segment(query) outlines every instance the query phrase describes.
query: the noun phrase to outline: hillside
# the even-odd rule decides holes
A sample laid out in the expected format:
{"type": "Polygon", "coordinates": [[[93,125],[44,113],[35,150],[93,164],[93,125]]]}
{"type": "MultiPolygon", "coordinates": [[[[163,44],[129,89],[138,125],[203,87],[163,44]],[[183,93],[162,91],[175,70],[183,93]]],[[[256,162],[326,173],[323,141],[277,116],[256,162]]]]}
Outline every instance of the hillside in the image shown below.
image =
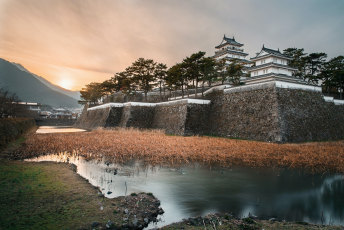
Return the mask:
{"type": "Polygon", "coordinates": [[[17,95],[21,101],[30,102],[37,102],[42,104],[46,104],[55,107],[60,107],[79,108],[80,106],[77,101],[77,96],[78,94],[72,91],[65,90],[59,87],[52,84],[46,80],[38,76],[31,73],[19,64],[12,63],[0,58],[0,87],[8,91],[17,95]]]}
{"type": "Polygon", "coordinates": [[[34,74],[29,71],[24,67],[21,64],[17,63],[11,63],[13,64],[19,68],[21,70],[27,72],[33,76],[47,86],[53,90],[61,93],[71,97],[77,100],[80,100],[80,92],[78,91],[73,91],[65,89],[57,85],[53,84],[44,78],[35,74],[34,74]]]}

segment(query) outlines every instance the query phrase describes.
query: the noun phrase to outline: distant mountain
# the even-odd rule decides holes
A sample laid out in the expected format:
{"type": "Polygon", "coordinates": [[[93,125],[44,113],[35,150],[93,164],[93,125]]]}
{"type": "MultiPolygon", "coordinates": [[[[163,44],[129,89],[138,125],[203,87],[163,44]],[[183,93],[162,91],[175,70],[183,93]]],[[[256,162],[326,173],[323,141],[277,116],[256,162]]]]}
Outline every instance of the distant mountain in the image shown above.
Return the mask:
{"type": "Polygon", "coordinates": [[[8,91],[17,95],[21,101],[28,102],[37,102],[43,104],[49,105],[53,107],[58,107],[79,108],[80,106],[77,102],[81,95],[77,92],[66,90],[58,86],[54,85],[48,81],[41,77],[31,73],[21,65],[16,63],[12,63],[0,58],[0,87],[8,91]]]}
{"type": "Polygon", "coordinates": [[[12,64],[16,65],[20,70],[27,72],[33,76],[47,86],[52,89],[66,95],[76,99],[76,100],[80,100],[80,92],[78,91],[74,91],[68,90],[54,84],[53,84],[42,77],[32,73],[29,71],[24,67],[21,64],[12,62],[12,64]]]}

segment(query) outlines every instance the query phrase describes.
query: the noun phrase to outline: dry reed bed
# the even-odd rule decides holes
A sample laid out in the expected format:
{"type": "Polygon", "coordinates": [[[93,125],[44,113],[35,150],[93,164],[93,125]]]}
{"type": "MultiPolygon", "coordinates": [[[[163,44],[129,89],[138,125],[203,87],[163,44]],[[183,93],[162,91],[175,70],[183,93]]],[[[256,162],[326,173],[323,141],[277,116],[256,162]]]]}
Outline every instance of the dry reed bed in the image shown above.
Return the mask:
{"type": "Polygon", "coordinates": [[[191,137],[173,136],[166,136],[163,132],[157,131],[141,131],[133,129],[117,129],[115,130],[95,130],[91,132],[78,133],[52,134],[36,134],[28,138],[24,147],[19,150],[18,155],[22,158],[28,158],[40,155],[65,152],[72,154],[77,154],[85,157],[89,159],[97,159],[102,158],[117,163],[124,163],[131,160],[143,160],[143,162],[155,165],[180,165],[192,162],[197,162],[208,165],[229,166],[237,165],[253,167],[279,167],[302,168],[316,172],[344,172],[344,141],[295,144],[281,144],[229,139],[224,138],[202,137],[195,136],[191,137]]]}

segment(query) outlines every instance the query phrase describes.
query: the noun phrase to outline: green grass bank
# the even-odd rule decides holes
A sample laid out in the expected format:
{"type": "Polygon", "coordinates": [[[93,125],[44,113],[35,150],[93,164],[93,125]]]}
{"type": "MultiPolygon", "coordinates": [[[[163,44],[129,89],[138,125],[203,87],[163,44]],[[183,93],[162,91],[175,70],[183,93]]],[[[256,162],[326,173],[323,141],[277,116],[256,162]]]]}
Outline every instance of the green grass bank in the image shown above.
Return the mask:
{"type": "Polygon", "coordinates": [[[30,129],[35,128],[36,124],[34,119],[28,118],[0,118],[0,150],[5,148],[9,143],[15,140],[23,135],[30,130],[30,129]]]}

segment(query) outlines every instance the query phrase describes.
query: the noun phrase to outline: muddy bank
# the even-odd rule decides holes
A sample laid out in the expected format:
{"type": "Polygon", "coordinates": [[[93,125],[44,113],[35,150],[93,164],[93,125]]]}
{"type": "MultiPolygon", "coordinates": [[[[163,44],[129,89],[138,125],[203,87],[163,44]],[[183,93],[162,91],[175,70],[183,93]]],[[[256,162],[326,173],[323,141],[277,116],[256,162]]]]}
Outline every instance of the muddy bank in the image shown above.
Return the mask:
{"type": "Polygon", "coordinates": [[[117,203],[114,211],[123,215],[122,222],[121,226],[112,225],[116,228],[127,229],[142,229],[148,226],[149,223],[153,221],[153,222],[157,221],[157,216],[165,212],[160,208],[159,209],[160,203],[151,193],[141,193],[137,194],[133,192],[131,195],[114,198],[114,201],[117,203]]]}
{"type": "Polygon", "coordinates": [[[194,229],[192,230],[201,229],[209,229],[226,230],[224,229],[241,230],[245,229],[248,230],[257,230],[264,229],[268,230],[273,229],[288,230],[292,229],[303,230],[320,230],[318,229],[327,230],[343,230],[344,227],[340,226],[331,226],[317,225],[309,224],[305,222],[297,222],[295,223],[283,221],[279,221],[272,217],[270,220],[260,220],[253,217],[249,217],[241,219],[235,218],[230,214],[224,213],[226,214],[212,214],[202,217],[198,217],[186,219],[180,222],[169,225],[161,228],[165,230],[186,229],[194,229]]]}

